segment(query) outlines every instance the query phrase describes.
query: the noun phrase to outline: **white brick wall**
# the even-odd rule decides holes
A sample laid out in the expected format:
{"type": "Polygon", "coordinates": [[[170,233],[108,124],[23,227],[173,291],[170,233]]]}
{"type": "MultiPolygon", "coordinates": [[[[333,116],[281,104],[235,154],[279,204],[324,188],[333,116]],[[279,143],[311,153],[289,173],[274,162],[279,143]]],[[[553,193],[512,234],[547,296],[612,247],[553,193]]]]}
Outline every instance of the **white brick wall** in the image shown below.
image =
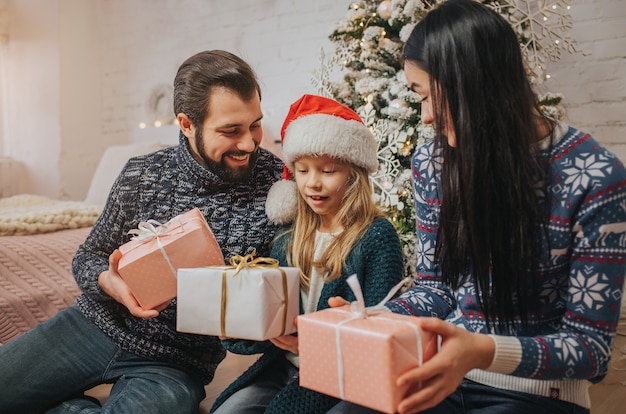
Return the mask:
{"type": "Polygon", "coordinates": [[[320,51],[323,46],[330,47],[328,37],[336,21],[345,16],[349,2],[333,0],[304,1],[268,1],[248,0],[216,1],[153,1],[154,7],[146,7],[142,1],[115,0],[99,3],[102,29],[107,35],[103,40],[102,56],[103,66],[103,90],[105,122],[103,128],[104,140],[123,141],[129,136],[146,135],[150,132],[139,132],[136,125],[147,119],[145,103],[156,84],[171,83],[181,62],[196,52],[209,49],[225,49],[240,56],[250,63],[257,72],[262,86],[266,134],[278,138],[280,126],[290,104],[304,92],[314,92],[310,82],[312,71],[317,68],[320,51]]]}
{"type": "MultiPolygon", "coordinates": [[[[107,34],[103,39],[102,55],[105,123],[103,129],[104,140],[123,141],[137,136],[137,123],[146,118],[145,102],[152,88],[159,83],[170,83],[179,64],[188,56],[203,49],[222,48],[238,54],[251,63],[258,73],[263,87],[266,133],[276,139],[289,103],[305,92],[312,92],[311,73],[317,68],[321,47],[331,51],[332,45],[328,38],[336,22],[345,16],[350,1],[327,0],[311,1],[260,1],[254,0],[212,1],[180,1],[175,3],[165,0],[152,1],[153,8],[140,1],[113,0],[99,3],[102,31],[107,34]]],[[[626,159],[624,151],[626,130],[626,77],[623,69],[626,57],[626,2],[622,0],[573,0],[571,14],[575,25],[570,33],[590,55],[564,54],[561,60],[548,66],[553,78],[546,83],[548,89],[565,94],[564,103],[571,123],[590,132],[626,159]]]]}

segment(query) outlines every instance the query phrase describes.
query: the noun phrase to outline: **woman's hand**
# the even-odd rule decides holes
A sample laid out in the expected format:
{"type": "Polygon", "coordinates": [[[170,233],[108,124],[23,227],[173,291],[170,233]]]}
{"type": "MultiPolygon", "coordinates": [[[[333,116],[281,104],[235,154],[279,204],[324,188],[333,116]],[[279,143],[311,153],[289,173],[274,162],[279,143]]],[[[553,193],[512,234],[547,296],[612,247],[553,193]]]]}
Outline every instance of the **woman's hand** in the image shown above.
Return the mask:
{"type": "Polygon", "coordinates": [[[146,310],[141,307],[125,281],[121,277],[118,272],[118,267],[119,261],[122,255],[120,251],[116,249],[109,257],[109,270],[102,272],[98,278],[98,284],[103,291],[117,301],[127,307],[131,314],[137,317],[144,318],[152,318],[158,316],[160,310],[164,309],[168,303],[161,305],[156,309],[146,310]]]}
{"type": "Polygon", "coordinates": [[[403,414],[416,413],[436,406],[449,395],[454,392],[466,374],[474,368],[485,369],[491,365],[495,351],[495,343],[488,335],[472,333],[439,319],[422,317],[420,321],[420,327],[425,331],[441,336],[441,347],[439,352],[421,366],[410,370],[398,377],[397,386],[409,385],[409,391],[398,407],[398,413],[403,414]]]}

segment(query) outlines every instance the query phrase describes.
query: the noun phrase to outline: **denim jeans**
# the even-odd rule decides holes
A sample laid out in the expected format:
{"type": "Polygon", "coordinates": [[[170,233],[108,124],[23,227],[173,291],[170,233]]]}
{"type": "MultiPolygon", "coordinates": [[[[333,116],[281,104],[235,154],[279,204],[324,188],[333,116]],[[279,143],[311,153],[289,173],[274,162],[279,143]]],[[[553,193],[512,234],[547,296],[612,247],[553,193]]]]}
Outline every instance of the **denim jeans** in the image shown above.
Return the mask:
{"type": "MultiPolygon", "coordinates": [[[[500,389],[476,383],[472,381],[464,380],[459,386],[456,391],[435,407],[421,412],[419,414],[532,414],[589,414],[589,410],[578,405],[563,401],[519,392],[500,389]]],[[[329,414],[376,414],[380,412],[348,402],[342,401],[326,413],[329,414]]]]}
{"type": "Polygon", "coordinates": [[[267,368],[255,379],[253,383],[239,390],[233,394],[216,409],[212,414],[263,414],[270,403],[298,372],[297,368],[284,358],[280,358],[275,366],[267,368]]]}
{"type": "Polygon", "coordinates": [[[114,413],[118,414],[133,413],[183,413],[196,414],[201,400],[205,397],[204,385],[199,379],[172,364],[151,361],[123,351],[86,318],[75,306],[60,312],[49,320],[40,324],[30,331],[0,347],[0,413],[114,413]],[[82,396],[84,391],[103,383],[114,383],[109,397],[103,407],[94,399],[82,396]]]}

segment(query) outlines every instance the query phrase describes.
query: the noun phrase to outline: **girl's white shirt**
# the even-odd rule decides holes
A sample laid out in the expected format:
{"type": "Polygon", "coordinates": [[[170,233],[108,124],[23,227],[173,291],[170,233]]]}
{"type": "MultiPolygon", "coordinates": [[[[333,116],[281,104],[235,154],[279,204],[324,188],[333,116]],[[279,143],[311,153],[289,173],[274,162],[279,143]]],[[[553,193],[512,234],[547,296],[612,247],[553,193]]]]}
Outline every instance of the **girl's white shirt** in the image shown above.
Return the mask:
{"type": "MultiPolygon", "coordinates": [[[[327,273],[321,273],[319,268],[313,267],[311,271],[309,289],[301,287],[301,296],[304,313],[308,313],[315,312],[319,301],[327,273]]],[[[324,233],[316,230],[316,235],[314,255],[314,260],[318,261],[336,235],[336,233],[324,233]]],[[[285,356],[294,366],[299,367],[299,360],[298,355],[288,352],[285,356]]]]}
{"type": "MultiPolygon", "coordinates": [[[[327,273],[321,273],[319,268],[313,267],[310,276],[310,284],[308,290],[301,286],[301,295],[304,313],[310,313],[316,311],[327,273]]],[[[324,233],[316,230],[316,235],[314,257],[315,261],[319,260],[335,236],[335,233],[324,233]]]]}

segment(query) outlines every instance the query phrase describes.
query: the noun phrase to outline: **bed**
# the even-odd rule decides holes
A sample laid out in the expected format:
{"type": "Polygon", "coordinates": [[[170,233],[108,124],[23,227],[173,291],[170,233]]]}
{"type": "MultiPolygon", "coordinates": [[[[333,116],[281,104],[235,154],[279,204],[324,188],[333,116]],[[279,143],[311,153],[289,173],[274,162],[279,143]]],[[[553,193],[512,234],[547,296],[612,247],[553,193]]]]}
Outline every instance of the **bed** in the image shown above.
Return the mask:
{"type": "Polygon", "coordinates": [[[84,240],[101,212],[111,186],[126,161],[133,156],[153,151],[163,147],[161,143],[141,143],[110,146],[104,153],[93,176],[85,199],[79,201],[57,200],[40,195],[22,194],[0,199],[0,344],[8,342],[73,303],[80,292],[71,273],[71,261],[78,247],[84,240]]]}
{"type": "Polygon", "coordinates": [[[41,197],[24,195],[0,199],[0,270],[0,343],[4,343],[22,334],[38,323],[47,319],[73,303],[75,298],[80,292],[71,274],[71,260],[79,245],[84,240],[100,211],[100,206],[78,203],[59,202],[41,197]],[[29,208],[35,208],[26,201],[34,201],[41,210],[51,214],[40,215],[29,208]],[[27,212],[18,218],[16,203],[22,203],[27,212]],[[43,218],[41,222],[32,221],[39,216],[43,218]],[[13,211],[13,215],[7,215],[6,211],[13,211]]]}

